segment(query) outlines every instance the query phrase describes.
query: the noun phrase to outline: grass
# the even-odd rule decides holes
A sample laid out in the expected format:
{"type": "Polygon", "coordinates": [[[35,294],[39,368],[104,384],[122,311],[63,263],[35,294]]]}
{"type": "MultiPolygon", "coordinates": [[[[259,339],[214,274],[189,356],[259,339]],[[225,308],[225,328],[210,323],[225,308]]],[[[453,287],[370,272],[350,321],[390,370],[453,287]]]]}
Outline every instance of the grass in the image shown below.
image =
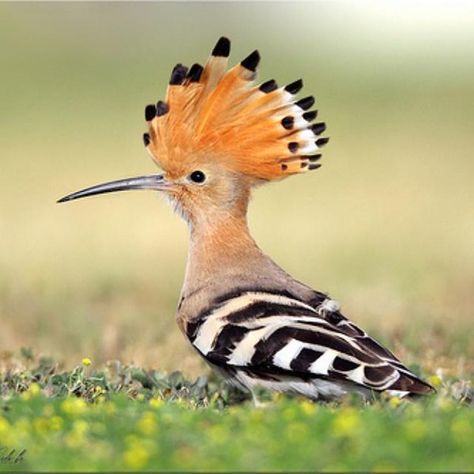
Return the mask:
{"type": "MultiPolygon", "coordinates": [[[[178,217],[151,193],[125,193],[58,206],[54,202],[64,194],[101,181],[156,172],[142,144],[144,105],[163,97],[170,70],[176,62],[204,61],[215,39],[224,33],[233,39],[232,65],[257,46],[262,54],[259,81],[274,77],[281,85],[303,76],[305,95],[315,93],[321,120],[327,122],[330,139],[320,170],[256,190],[249,212],[250,228],[260,246],[294,277],[340,300],[344,313],[392,348],[408,363],[422,360],[429,372],[440,367],[459,377],[459,367],[471,373],[474,357],[472,312],[474,217],[472,180],[474,136],[470,128],[473,94],[471,40],[449,32],[443,22],[419,37],[406,27],[417,25],[413,12],[404,12],[401,32],[390,15],[368,20],[377,10],[326,3],[276,3],[269,9],[261,4],[185,3],[96,4],[79,4],[0,4],[0,46],[3,59],[0,118],[0,313],[2,317],[0,348],[12,352],[25,345],[71,366],[86,353],[98,364],[112,359],[170,371],[178,369],[195,378],[204,368],[177,329],[174,318],[187,252],[187,230],[178,217]],[[275,34],[293,29],[299,34],[275,34]]],[[[467,36],[474,31],[462,22],[467,36]]],[[[453,15],[448,7],[443,18],[453,15]]]]}
{"type": "Polygon", "coordinates": [[[167,375],[114,362],[95,370],[87,358],[71,371],[62,370],[50,359],[33,357],[30,351],[24,349],[21,357],[12,359],[2,369],[0,381],[1,406],[0,421],[1,456],[9,452],[12,463],[0,463],[0,470],[40,470],[53,471],[124,470],[185,471],[189,470],[266,471],[450,471],[470,471],[474,463],[474,454],[471,443],[474,432],[473,390],[469,382],[432,376],[428,379],[437,386],[438,395],[417,401],[406,401],[383,396],[366,405],[356,398],[348,398],[338,403],[316,404],[303,398],[262,394],[267,406],[256,409],[248,398],[217,380],[201,377],[191,382],[177,372],[167,375]]]}

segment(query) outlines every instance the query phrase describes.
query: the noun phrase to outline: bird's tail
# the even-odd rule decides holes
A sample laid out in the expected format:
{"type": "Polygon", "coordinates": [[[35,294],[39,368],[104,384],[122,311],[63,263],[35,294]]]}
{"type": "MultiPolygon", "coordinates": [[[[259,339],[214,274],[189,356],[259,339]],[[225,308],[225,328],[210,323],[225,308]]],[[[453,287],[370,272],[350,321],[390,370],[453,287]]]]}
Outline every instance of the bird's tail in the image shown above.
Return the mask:
{"type": "Polygon", "coordinates": [[[392,392],[398,392],[403,395],[412,396],[427,395],[431,394],[436,393],[436,389],[428,383],[419,378],[410,372],[400,372],[400,376],[391,386],[387,388],[387,391],[392,392]]]}

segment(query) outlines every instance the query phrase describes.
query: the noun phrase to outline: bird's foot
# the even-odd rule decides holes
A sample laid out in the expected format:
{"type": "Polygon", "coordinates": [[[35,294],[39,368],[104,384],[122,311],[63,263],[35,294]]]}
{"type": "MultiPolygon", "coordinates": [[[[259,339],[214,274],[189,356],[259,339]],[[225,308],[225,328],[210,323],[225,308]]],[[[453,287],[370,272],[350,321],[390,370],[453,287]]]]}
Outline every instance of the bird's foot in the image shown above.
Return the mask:
{"type": "Polygon", "coordinates": [[[268,402],[264,402],[259,399],[257,395],[254,391],[251,391],[253,403],[255,408],[264,408],[268,407],[269,403],[268,402]]]}

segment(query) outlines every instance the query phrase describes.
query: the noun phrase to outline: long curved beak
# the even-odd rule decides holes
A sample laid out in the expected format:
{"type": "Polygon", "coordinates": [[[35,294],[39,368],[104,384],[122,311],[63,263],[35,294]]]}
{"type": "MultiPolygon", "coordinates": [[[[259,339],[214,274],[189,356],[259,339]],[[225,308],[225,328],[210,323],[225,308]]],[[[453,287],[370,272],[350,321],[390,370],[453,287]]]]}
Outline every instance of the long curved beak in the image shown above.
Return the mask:
{"type": "Polygon", "coordinates": [[[101,194],[119,191],[147,189],[163,191],[169,189],[171,185],[164,177],[163,175],[152,175],[148,176],[143,176],[118,180],[90,187],[76,192],[63,197],[56,202],[61,203],[85,197],[101,194]]]}

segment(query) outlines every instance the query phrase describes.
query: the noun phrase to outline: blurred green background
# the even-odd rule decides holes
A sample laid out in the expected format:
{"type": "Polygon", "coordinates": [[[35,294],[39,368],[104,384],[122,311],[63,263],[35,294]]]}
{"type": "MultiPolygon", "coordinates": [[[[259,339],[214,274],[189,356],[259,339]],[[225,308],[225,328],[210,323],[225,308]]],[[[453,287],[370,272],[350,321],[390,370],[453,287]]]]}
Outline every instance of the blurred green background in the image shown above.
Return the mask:
{"type": "Polygon", "coordinates": [[[88,3],[0,4],[0,349],[6,357],[23,345],[72,365],[86,355],[98,363],[115,358],[160,369],[180,369],[192,375],[205,370],[175,326],[174,312],[184,271],[187,248],[186,225],[153,193],[123,193],[58,206],[54,201],[68,192],[107,180],[154,172],[154,166],[143,148],[144,106],[163,97],[170,71],[175,63],[203,62],[218,37],[224,34],[233,40],[232,64],[257,47],[262,55],[259,80],[274,78],[282,85],[303,76],[307,94],[315,93],[321,119],[326,120],[331,141],[325,151],[321,170],[257,190],[250,211],[250,224],[259,245],[291,274],[341,301],[344,312],[392,347],[408,363],[418,362],[428,370],[440,368],[455,375],[472,371],[473,350],[474,260],[473,151],[474,145],[474,7],[468,2],[297,2],[288,3],[88,3]]]}

